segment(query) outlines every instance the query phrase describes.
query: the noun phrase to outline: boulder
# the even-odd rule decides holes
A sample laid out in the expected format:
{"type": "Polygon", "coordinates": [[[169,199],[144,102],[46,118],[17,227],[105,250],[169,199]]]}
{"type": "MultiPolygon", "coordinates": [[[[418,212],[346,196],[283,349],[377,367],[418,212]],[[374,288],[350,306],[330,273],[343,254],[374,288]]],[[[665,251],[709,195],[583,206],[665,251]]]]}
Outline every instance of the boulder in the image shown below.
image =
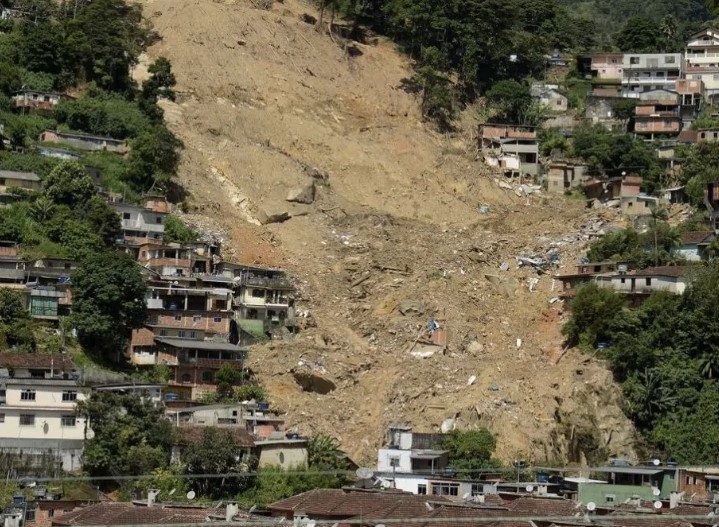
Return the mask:
{"type": "Polygon", "coordinates": [[[315,185],[313,181],[305,185],[291,189],[287,196],[286,201],[291,202],[306,204],[312,204],[315,198],[315,185]]]}
{"type": "Polygon", "coordinates": [[[281,223],[291,218],[289,211],[280,207],[264,207],[257,210],[256,218],[260,223],[261,225],[265,225],[273,223],[281,223]]]}
{"type": "Polygon", "coordinates": [[[293,371],[293,376],[298,385],[306,392],[312,392],[320,394],[327,394],[335,390],[336,386],[334,382],[321,375],[311,372],[310,371],[293,371]]]}

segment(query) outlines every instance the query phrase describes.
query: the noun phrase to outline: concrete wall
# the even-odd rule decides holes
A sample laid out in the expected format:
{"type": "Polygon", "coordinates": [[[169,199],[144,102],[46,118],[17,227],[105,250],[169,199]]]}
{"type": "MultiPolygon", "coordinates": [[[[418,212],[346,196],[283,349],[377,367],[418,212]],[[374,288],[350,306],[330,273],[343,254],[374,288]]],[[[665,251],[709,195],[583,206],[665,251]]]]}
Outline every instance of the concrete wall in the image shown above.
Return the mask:
{"type": "Polygon", "coordinates": [[[647,276],[634,276],[629,274],[621,277],[614,276],[609,280],[598,280],[597,282],[600,287],[608,287],[620,292],[648,294],[659,291],[666,291],[675,294],[682,294],[686,288],[686,279],[679,277],[647,276]]]}
{"type": "Polygon", "coordinates": [[[674,250],[674,253],[680,257],[688,261],[701,261],[702,259],[699,246],[695,244],[686,244],[674,250]]]}
{"type": "Polygon", "coordinates": [[[579,486],[579,493],[578,500],[585,504],[589,502],[593,502],[598,506],[615,506],[621,504],[630,499],[634,496],[638,496],[647,501],[653,501],[656,499],[652,492],[653,488],[649,486],[619,485],[596,483],[584,483],[579,486]],[[614,496],[613,502],[608,500],[607,496],[614,496]]]}
{"type": "Polygon", "coordinates": [[[378,450],[377,467],[377,471],[382,472],[392,472],[393,470],[391,460],[398,457],[399,461],[396,467],[394,467],[394,471],[397,472],[411,473],[412,471],[411,450],[390,449],[384,448],[378,450]]]}
{"type": "Polygon", "coordinates": [[[264,444],[261,441],[257,443],[256,447],[259,452],[259,459],[258,464],[259,468],[274,466],[285,468],[290,468],[305,465],[307,464],[307,449],[306,442],[270,444],[264,444]]]}

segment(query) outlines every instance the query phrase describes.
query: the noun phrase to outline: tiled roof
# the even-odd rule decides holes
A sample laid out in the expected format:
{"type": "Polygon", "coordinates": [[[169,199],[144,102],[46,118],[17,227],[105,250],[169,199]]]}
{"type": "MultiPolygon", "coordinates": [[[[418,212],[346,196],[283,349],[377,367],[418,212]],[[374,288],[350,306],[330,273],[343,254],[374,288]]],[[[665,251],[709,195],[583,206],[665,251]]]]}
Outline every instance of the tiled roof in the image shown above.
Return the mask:
{"type": "MultiPolygon", "coordinates": [[[[271,504],[266,508],[273,512],[282,512],[286,513],[301,512],[307,514],[310,518],[323,516],[344,519],[360,516],[367,517],[403,519],[419,517],[427,513],[428,496],[419,496],[407,493],[345,488],[346,489],[315,489],[271,504]]],[[[445,498],[432,496],[431,501],[436,502],[449,501],[445,498]]]]}
{"type": "Polygon", "coordinates": [[[189,523],[205,523],[208,516],[216,511],[204,508],[152,506],[154,507],[139,506],[129,503],[104,502],[74,511],[53,519],[52,525],[65,526],[108,525],[127,525],[189,523]]]}
{"type": "Polygon", "coordinates": [[[32,353],[10,352],[0,352],[0,367],[9,368],[49,369],[53,368],[59,371],[64,370],[68,371],[76,369],[75,365],[67,355],[59,354],[32,353]]]}
{"type": "Polygon", "coordinates": [[[31,172],[23,172],[7,170],[0,170],[0,177],[13,180],[40,181],[39,175],[31,172]]]}
{"type": "Polygon", "coordinates": [[[680,132],[677,139],[681,143],[693,143],[697,142],[698,134],[696,130],[685,129],[680,132]]]}
{"type": "MultiPolygon", "coordinates": [[[[200,426],[181,426],[176,429],[176,444],[185,446],[198,443],[202,440],[204,430],[210,427],[200,426]]],[[[250,433],[246,430],[238,426],[219,426],[215,428],[223,432],[231,433],[238,445],[242,447],[253,448],[255,444],[250,433]]]]}
{"type": "Polygon", "coordinates": [[[658,267],[651,267],[647,268],[642,271],[637,271],[635,275],[644,275],[663,276],[680,277],[685,276],[694,270],[699,268],[696,266],[660,266],[658,267]]]}
{"type": "Polygon", "coordinates": [[[691,231],[683,233],[682,238],[682,243],[687,244],[696,244],[708,242],[714,237],[714,233],[711,231],[691,231]]]}
{"type": "Polygon", "coordinates": [[[573,516],[582,509],[577,507],[575,502],[569,499],[557,498],[543,498],[537,497],[523,496],[508,503],[512,516],[555,516],[568,517],[573,516]]]}

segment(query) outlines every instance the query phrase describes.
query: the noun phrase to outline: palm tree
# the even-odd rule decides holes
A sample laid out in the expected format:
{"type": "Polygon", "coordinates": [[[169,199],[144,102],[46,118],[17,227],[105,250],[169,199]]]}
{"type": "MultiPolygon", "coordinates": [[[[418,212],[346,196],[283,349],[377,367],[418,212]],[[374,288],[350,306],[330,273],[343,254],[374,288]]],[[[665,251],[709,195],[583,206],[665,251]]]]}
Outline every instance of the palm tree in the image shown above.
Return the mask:
{"type": "Polygon", "coordinates": [[[308,466],[313,467],[338,468],[346,468],[346,464],[344,461],[345,455],[340,448],[341,444],[337,438],[324,434],[320,434],[310,438],[307,448],[308,454],[308,466]]]}
{"type": "Polygon", "coordinates": [[[668,42],[670,44],[674,42],[676,38],[678,31],[678,26],[676,18],[672,15],[666,15],[662,20],[660,26],[660,30],[665,38],[668,42]]]}
{"type": "Polygon", "coordinates": [[[44,196],[40,196],[33,204],[31,209],[32,215],[37,221],[42,222],[47,221],[52,215],[54,211],[55,206],[53,202],[48,197],[44,196]]]}
{"type": "Polygon", "coordinates": [[[658,227],[659,221],[666,221],[668,218],[668,210],[663,206],[656,206],[651,209],[651,216],[653,225],[654,237],[654,244],[655,266],[658,266],[658,227]]]}
{"type": "Polygon", "coordinates": [[[716,379],[719,375],[719,353],[713,350],[708,350],[703,353],[699,359],[699,365],[701,369],[701,374],[708,379],[716,379]]]}

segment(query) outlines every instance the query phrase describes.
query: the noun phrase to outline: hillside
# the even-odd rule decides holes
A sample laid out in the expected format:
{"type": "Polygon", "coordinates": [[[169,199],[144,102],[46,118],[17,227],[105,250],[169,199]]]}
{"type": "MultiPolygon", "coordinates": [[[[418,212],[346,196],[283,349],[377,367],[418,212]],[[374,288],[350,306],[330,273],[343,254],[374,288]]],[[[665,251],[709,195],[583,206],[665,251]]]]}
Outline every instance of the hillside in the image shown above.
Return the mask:
{"type": "Polygon", "coordinates": [[[534,269],[515,266],[515,256],[560,253],[562,272],[569,272],[586,245],[586,235],[598,214],[583,211],[583,202],[543,196],[518,197],[511,189],[502,188],[477,158],[471,114],[465,117],[463,131],[452,137],[435,134],[421,122],[415,98],[400,88],[409,73],[408,64],[383,38],[348,45],[315,31],[302,15],[318,16],[310,5],[297,0],[276,3],[270,12],[254,8],[251,0],[143,0],[143,9],[162,39],[149,50],[147,60],[166,55],[171,60],[178,82],[176,103],[162,102],[169,126],[186,144],[178,177],[188,191],[189,220],[227,235],[228,253],[240,262],[286,266],[298,280],[298,309],[312,313],[306,327],[295,340],[276,341],[252,350],[250,364],[270,391],[272,403],[287,414],[288,425],[302,432],[328,432],[337,436],[357,461],[370,463],[388,422],[409,421],[419,430],[436,430],[446,418],[458,417],[457,427],[485,425],[499,435],[498,455],[506,460],[518,455],[534,461],[579,461],[584,456],[601,461],[608,454],[633,457],[634,431],[619,407],[621,394],[605,368],[573,350],[563,351],[559,329],[563,314],[549,275],[540,276],[534,292],[529,292],[528,279],[538,277],[534,269]],[[431,314],[448,330],[448,353],[422,359],[408,352],[423,331],[431,314]],[[317,183],[314,204],[286,203],[287,191],[313,183],[317,183]],[[272,215],[291,215],[289,221],[260,225],[272,215]],[[316,391],[303,391],[295,377],[310,381],[316,391]],[[481,204],[489,205],[489,214],[478,212],[481,204]]]}

